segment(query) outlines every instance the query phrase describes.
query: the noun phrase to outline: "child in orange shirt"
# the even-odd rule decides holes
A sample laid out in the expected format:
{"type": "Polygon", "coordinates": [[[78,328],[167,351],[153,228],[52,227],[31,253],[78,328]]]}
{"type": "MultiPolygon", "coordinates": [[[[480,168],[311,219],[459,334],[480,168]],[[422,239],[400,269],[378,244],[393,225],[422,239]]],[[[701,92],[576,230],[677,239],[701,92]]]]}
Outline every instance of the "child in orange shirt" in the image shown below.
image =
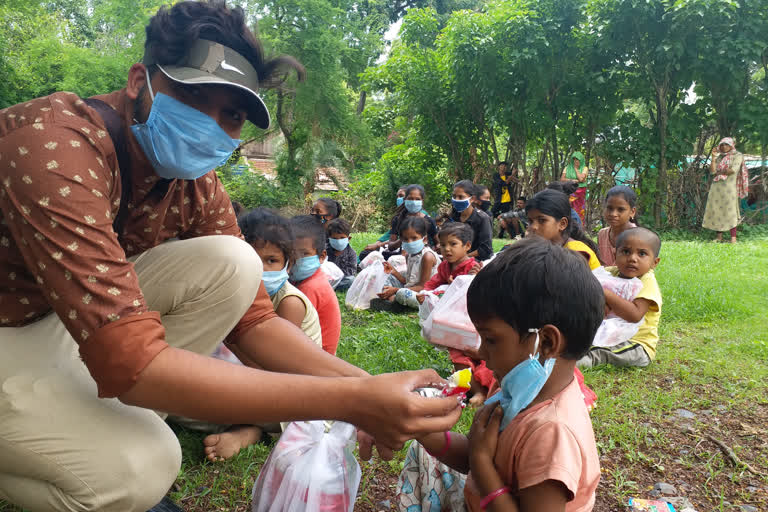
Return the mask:
{"type": "Polygon", "coordinates": [[[296,261],[291,270],[291,281],[310,301],[318,312],[322,334],[322,348],[329,353],[335,356],[340,336],[341,322],[340,308],[337,297],[320,266],[327,256],[326,245],[326,232],[321,222],[315,217],[308,215],[304,215],[291,218],[291,226],[295,237],[294,246],[296,261]]]}
{"type": "Polygon", "coordinates": [[[517,243],[500,254],[476,276],[468,291],[468,312],[482,339],[480,353],[501,383],[500,389],[475,416],[469,436],[447,432],[426,435],[411,445],[400,480],[398,506],[400,510],[426,505],[428,510],[441,510],[456,503],[456,497],[462,494],[468,511],[510,511],[587,512],[592,510],[600,474],[599,461],[592,425],[574,373],[576,361],[587,351],[603,317],[604,301],[602,289],[579,255],[533,236],[517,243]],[[468,474],[465,486],[460,474],[468,474]]]}

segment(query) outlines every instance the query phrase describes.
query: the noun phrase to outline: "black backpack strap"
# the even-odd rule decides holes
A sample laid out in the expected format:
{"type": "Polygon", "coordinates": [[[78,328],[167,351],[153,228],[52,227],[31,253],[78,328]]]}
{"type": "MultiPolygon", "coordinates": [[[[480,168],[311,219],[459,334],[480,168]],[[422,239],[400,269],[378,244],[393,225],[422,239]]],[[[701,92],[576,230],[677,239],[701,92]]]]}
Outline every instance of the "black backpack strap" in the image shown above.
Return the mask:
{"type": "Polygon", "coordinates": [[[89,98],[84,100],[87,105],[95,110],[101,117],[105,125],[116,151],[121,181],[121,194],[118,212],[113,222],[113,229],[119,237],[122,233],[123,226],[127,212],[127,206],[131,199],[131,189],[132,183],[130,169],[130,160],[127,145],[127,139],[122,117],[108,104],[104,101],[93,98],[89,98]]]}

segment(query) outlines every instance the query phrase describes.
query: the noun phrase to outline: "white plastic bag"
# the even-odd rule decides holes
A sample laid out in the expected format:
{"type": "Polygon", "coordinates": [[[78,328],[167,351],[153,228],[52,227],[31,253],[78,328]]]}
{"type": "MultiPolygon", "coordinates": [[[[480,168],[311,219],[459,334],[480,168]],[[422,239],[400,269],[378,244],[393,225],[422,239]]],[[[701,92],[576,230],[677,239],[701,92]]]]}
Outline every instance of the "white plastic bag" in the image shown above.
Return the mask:
{"type": "Polygon", "coordinates": [[[374,298],[381,292],[387,281],[388,275],[385,271],[381,261],[376,261],[365,268],[357,275],[347,291],[345,302],[347,306],[356,309],[368,309],[370,306],[370,301],[374,298]]]}
{"type": "Polygon", "coordinates": [[[361,261],[359,265],[361,269],[365,269],[377,261],[382,262],[384,261],[384,257],[380,251],[372,251],[361,261]]]}
{"type": "Polygon", "coordinates": [[[466,295],[474,276],[469,275],[457,276],[435,306],[431,313],[422,326],[422,333],[426,339],[432,343],[461,350],[470,349],[477,350],[480,345],[480,338],[468,315],[466,295]]]}
{"type": "Polygon", "coordinates": [[[330,284],[335,289],[336,287],[344,277],[343,271],[334,263],[326,259],[321,265],[321,269],[327,277],[330,284]]]}
{"type": "Polygon", "coordinates": [[[394,255],[390,257],[387,261],[395,270],[402,274],[407,271],[407,264],[405,256],[401,254],[397,254],[399,255],[394,255]]]}
{"type": "MultiPolygon", "coordinates": [[[[638,331],[640,326],[644,323],[644,319],[636,323],[629,322],[619,317],[613,313],[609,313],[602,322],[594,338],[592,345],[596,347],[611,347],[631,339],[638,331]]],[[[609,290],[624,299],[632,302],[642,288],[642,282],[637,278],[626,279],[612,275],[601,266],[592,271],[603,288],[609,290]]]]}
{"type": "Polygon", "coordinates": [[[290,423],[283,433],[260,472],[253,489],[252,512],[307,512],[311,511],[352,512],[354,507],[361,476],[360,466],[353,454],[356,430],[355,426],[341,422],[311,421],[290,423]]]}

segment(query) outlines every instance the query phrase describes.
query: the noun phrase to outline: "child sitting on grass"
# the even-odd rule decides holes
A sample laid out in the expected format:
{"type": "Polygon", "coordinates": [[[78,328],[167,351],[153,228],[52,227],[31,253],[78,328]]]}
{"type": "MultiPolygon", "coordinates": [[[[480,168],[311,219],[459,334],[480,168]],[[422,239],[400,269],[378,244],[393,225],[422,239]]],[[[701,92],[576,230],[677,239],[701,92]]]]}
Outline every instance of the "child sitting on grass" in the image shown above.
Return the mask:
{"type": "Polygon", "coordinates": [[[258,208],[241,217],[238,222],[246,241],[256,250],[263,264],[262,280],[271,299],[276,313],[302,329],[312,341],[322,347],[322,336],[320,322],[317,311],[309,299],[297,288],[288,281],[289,275],[294,259],[294,237],[289,220],[265,208],[258,208]]]}
{"type": "Polygon", "coordinates": [[[587,512],[592,510],[600,474],[598,453],[591,422],[574,375],[575,363],[588,349],[602,319],[604,303],[601,287],[579,256],[563,248],[533,237],[514,244],[478,273],[468,291],[468,312],[482,339],[479,352],[501,383],[501,388],[475,416],[469,436],[451,432],[431,434],[420,438],[409,449],[400,479],[397,499],[399,510],[444,510],[461,505],[461,497],[469,511],[506,511],[587,512]],[[467,474],[466,486],[460,474],[467,474]]]}
{"type": "Polygon", "coordinates": [[[337,218],[330,221],[326,224],[326,230],[328,237],[329,248],[328,251],[328,260],[338,266],[340,270],[344,273],[344,277],[341,281],[335,288],[337,290],[344,290],[348,289],[354,279],[357,269],[357,255],[353,248],[348,244],[351,239],[351,226],[345,219],[337,218]]]}
{"type": "Polygon", "coordinates": [[[563,246],[581,254],[588,263],[589,267],[593,270],[601,265],[600,261],[596,254],[598,249],[594,242],[571,220],[571,208],[568,196],[562,192],[551,189],[545,189],[532,197],[526,204],[525,208],[528,219],[528,233],[534,234],[546,239],[557,245],[563,246]]]}
{"type": "Polygon", "coordinates": [[[439,257],[435,252],[426,245],[429,224],[422,217],[405,217],[400,225],[402,247],[406,255],[406,271],[404,276],[388,263],[384,263],[385,270],[389,273],[388,283],[377,296],[380,298],[371,300],[371,309],[377,311],[397,311],[396,305],[410,308],[419,309],[419,304],[416,293],[421,291],[428,280],[435,274],[439,257]]]}
{"type": "Polygon", "coordinates": [[[615,242],[620,234],[626,230],[637,226],[635,221],[637,197],[636,193],[630,188],[626,186],[613,186],[606,194],[603,212],[604,220],[608,226],[598,231],[598,238],[599,256],[604,265],[609,266],[615,265],[615,259],[616,251],[615,242]]]}
{"type": "Polygon", "coordinates": [[[468,255],[471,248],[474,235],[472,228],[467,224],[456,222],[446,224],[439,232],[438,236],[443,260],[438,266],[436,274],[424,284],[424,290],[431,291],[441,286],[452,283],[454,278],[460,275],[468,275],[478,261],[468,255]]]}
{"type": "Polygon", "coordinates": [[[322,348],[329,353],[335,356],[340,336],[341,322],[340,309],[336,295],[319,265],[327,258],[326,245],[326,235],[324,227],[320,221],[313,216],[303,215],[291,218],[291,225],[295,238],[294,247],[296,262],[291,270],[290,279],[302,293],[307,296],[318,312],[322,334],[322,348]]]}
{"type": "Polygon", "coordinates": [[[616,241],[616,267],[605,267],[613,275],[628,279],[638,277],[643,286],[633,301],[628,301],[608,290],[604,290],[606,305],[615,314],[629,322],[636,323],[644,320],[636,335],[627,341],[611,347],[592,347],[588,353],[578,361],[579,368],[587,368],[600,364],[611,364],[617,366],[626,366],[647,367],[655,357],[659,337],[658,332],[662,303],[661,293],[655,277],[654,268],[658,265],[661,241],[657,233],[645,228],[639,227],[623,231],[616,241]]]}
{"type": "MultiPolygon", "coordinates": [[[[424,290],[430,291],[434,290],[440,286],[452,283],[455,277],[472,273],[477,271],[477,260],[468,256],[472,243],[474,232],[468,224],[453,222],[447,224],[438,234],[441,247],[441,254],[444,259],[438,266],[437,273],[424,285],[424,290]]],[[[484,361],[474,353],[461,351],[453,348],[449,348],[449,354],[454,365],[456,371],[466,368],[471,368],[473,374],[470,392],[470,405],[479,406],[485,401],[488,390],[494,382],[493,374],[487,368],[484,361]]],[[[419,301],[423,303],[423,296],[418,296],[419,301]]]]}
{"type": "MultiPolygon", "coordinates": [[[[321,329],[317,311],[306,296],[288,282],[289,271],[293,260],[293,236],[289,221],[264,208],[258,208],[239,217],[238,224],[247,242],[254,247],[263,264],[262,282],[272,301],[275,312],[281,317],[291,322],[301,329],[314,342],[320,347],[322,342],[321,329]]],[[[191,423],[185,420],[183,423],[189,428],[211,432],[203,441],[205,454],[209,460],[230,459],[242,449],[259,441],[262,435],[262,427],[254,425],[238,425],[232,426],[218,425],[195,421],[191,423]]],[[[238,362],[222,343],[213,356],[232,362],[238,362]]]]}

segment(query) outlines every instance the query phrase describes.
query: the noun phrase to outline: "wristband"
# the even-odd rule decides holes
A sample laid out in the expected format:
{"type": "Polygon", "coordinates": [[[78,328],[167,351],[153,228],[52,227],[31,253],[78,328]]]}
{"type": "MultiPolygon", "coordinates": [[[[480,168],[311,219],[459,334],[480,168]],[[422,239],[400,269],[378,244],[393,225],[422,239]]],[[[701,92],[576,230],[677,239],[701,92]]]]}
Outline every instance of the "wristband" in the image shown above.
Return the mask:
{"type": "Polygon", "coordinates": [[[445,431],[444,434],[446,443],[444,447],[438,454],[434,454],[425,448],[428,454],[434,457],[439,459],[447,454],[451,445],[451,440],[450,431],[445,431]]]}
{"type": "Polygon", "coordinates": [[[504,486],[487,495],[480,503],[481,510],[486,510],[490,503],[501,495],[510,493],[509,487],[504,486]]]}

